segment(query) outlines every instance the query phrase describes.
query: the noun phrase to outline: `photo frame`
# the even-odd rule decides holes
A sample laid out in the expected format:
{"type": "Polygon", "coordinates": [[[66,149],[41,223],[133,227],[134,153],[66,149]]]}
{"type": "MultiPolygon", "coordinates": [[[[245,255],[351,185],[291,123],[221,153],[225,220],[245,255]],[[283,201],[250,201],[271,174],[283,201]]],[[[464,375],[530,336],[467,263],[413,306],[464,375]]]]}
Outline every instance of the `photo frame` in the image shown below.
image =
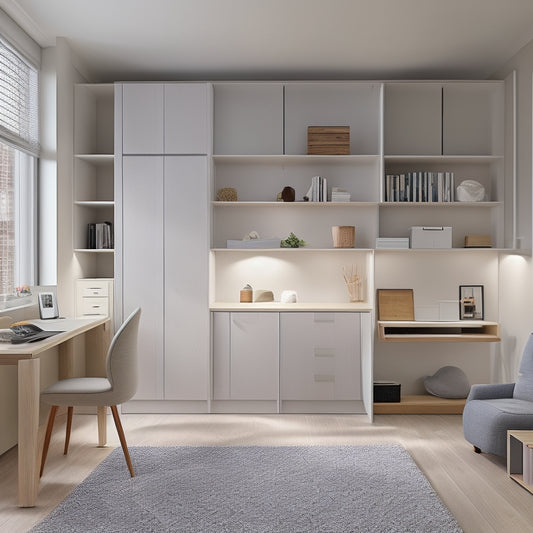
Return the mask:
{"type": "Polygon", "coordinates": [[[38,295],[39,311],[41,319],[49,319],[58,318],[59,314],[56,295],[51,292],[39,292],[38,295]]]}
{"type": "Polygon", "coordinates": [[[459,314],[460,320],[484,320],[484,285],[459,285],[459,314]]]}

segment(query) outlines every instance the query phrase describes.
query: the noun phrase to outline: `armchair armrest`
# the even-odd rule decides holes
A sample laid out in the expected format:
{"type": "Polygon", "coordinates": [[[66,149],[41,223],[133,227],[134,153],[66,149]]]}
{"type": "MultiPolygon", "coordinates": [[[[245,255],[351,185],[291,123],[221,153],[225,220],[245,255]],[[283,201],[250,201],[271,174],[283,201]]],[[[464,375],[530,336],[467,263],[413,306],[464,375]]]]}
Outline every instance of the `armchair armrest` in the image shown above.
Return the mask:
{"type": "Polygon", "coordinates": [[[512,398],[515,385],[515,383],[505,383],[501,384],[483,384],[473,385],[470,390],[467,400],[467,402],[471,400],[481,400],[505,398],[512,398]]]}

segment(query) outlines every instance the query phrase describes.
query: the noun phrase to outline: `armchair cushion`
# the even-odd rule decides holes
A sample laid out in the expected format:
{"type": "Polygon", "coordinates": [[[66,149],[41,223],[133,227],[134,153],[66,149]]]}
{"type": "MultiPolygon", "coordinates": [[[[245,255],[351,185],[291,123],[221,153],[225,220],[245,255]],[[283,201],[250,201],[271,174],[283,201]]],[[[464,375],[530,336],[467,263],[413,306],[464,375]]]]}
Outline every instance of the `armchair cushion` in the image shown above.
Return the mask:
{"type": "Polygon", "coordinates": [[[481,384],[473,385],[467,398],[467,402],[474,400],[485,400],[503,398],[512,398],[515,385],[515,383],[505,383],[503,384],[481,384]]]}

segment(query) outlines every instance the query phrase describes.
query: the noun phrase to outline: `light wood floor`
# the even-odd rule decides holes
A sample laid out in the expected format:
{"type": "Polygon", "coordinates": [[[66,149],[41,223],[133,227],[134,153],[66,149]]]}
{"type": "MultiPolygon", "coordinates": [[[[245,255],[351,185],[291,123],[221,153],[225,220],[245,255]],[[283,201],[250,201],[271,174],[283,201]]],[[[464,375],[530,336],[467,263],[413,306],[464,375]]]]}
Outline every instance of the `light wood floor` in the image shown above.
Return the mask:
{"type": "MultiPolygon", "coordinates": [[[[533,496],[508,477],[504,460],[490,455],[477,455],[462,437],[461,415],[377,415],[372,425],[365,416],[337,415],[122,415],[128,445],[346,445],[380,443],[400,443],[407,449],[466,533],[533,533],[533,496]]],[[[63,457],[64,417],[58,419],[40,489],[37,506],[29,510],[16,507],[16,447],[0,457],[0,532],[12,533],[25,532],[50,512],[119,443],[111,420],[108,416],[108,448],[95,447],[97,433],[96,417],[91,415],[75,415],[69,455],[63,457]]]]}

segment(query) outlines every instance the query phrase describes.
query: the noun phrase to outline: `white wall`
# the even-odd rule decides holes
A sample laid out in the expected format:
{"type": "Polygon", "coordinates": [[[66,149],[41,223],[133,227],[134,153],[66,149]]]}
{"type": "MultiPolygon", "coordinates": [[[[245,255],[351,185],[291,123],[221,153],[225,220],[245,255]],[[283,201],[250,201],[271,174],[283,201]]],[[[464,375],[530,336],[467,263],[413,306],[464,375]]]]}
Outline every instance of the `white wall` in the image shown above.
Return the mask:
{"type": "Polygon", "coordinates": [[[43,49],[40,76],[40,132],[41,154],[39,162],[39,185],[38,189],[39,199],[39,268],[38,277],[40,285],[57,285],[57,279],[57,161],[57,131],[56,122],[57,112],[56,97],[57,93],[56,52],[55,47],[43,49]]]}
{"type": "Polygon", "coordinates": [[[75,300],[74,279],[83,277],[78,263],[72,253],[73,243],[73,182],[74,122],[73,118],[74,108],[74,84],[87,81],[77,67],[78,61],[71,51],[65,38],[56,38],[57,97],[57,237],[58,248],[57,253],[57,282],[58,302],[64,315],[74,316],[75,310],[75,300]]]}
{"type": "MultiPolygon", "coordinates": [[[[529,335],[533,330],[533,314],[532,310],[533,292],[533,263],[531,257],[503,256],[500,262],[500,318],[502,329],[501,355],[493,361],[493,371],[496,381],[514,381],[517,375],[519,363],[523,349],[529,335]]],[[[532,87],[533,65],[533,40],[521,50],[494,74],[494,78],[503,78],[512,72],[516,71],[516,147],[517,163],[516,167],[517,185],[516,195],[517,207],[516,219],[518,244],[522,248],[532,248],[532,128],[532,87]]]]}

